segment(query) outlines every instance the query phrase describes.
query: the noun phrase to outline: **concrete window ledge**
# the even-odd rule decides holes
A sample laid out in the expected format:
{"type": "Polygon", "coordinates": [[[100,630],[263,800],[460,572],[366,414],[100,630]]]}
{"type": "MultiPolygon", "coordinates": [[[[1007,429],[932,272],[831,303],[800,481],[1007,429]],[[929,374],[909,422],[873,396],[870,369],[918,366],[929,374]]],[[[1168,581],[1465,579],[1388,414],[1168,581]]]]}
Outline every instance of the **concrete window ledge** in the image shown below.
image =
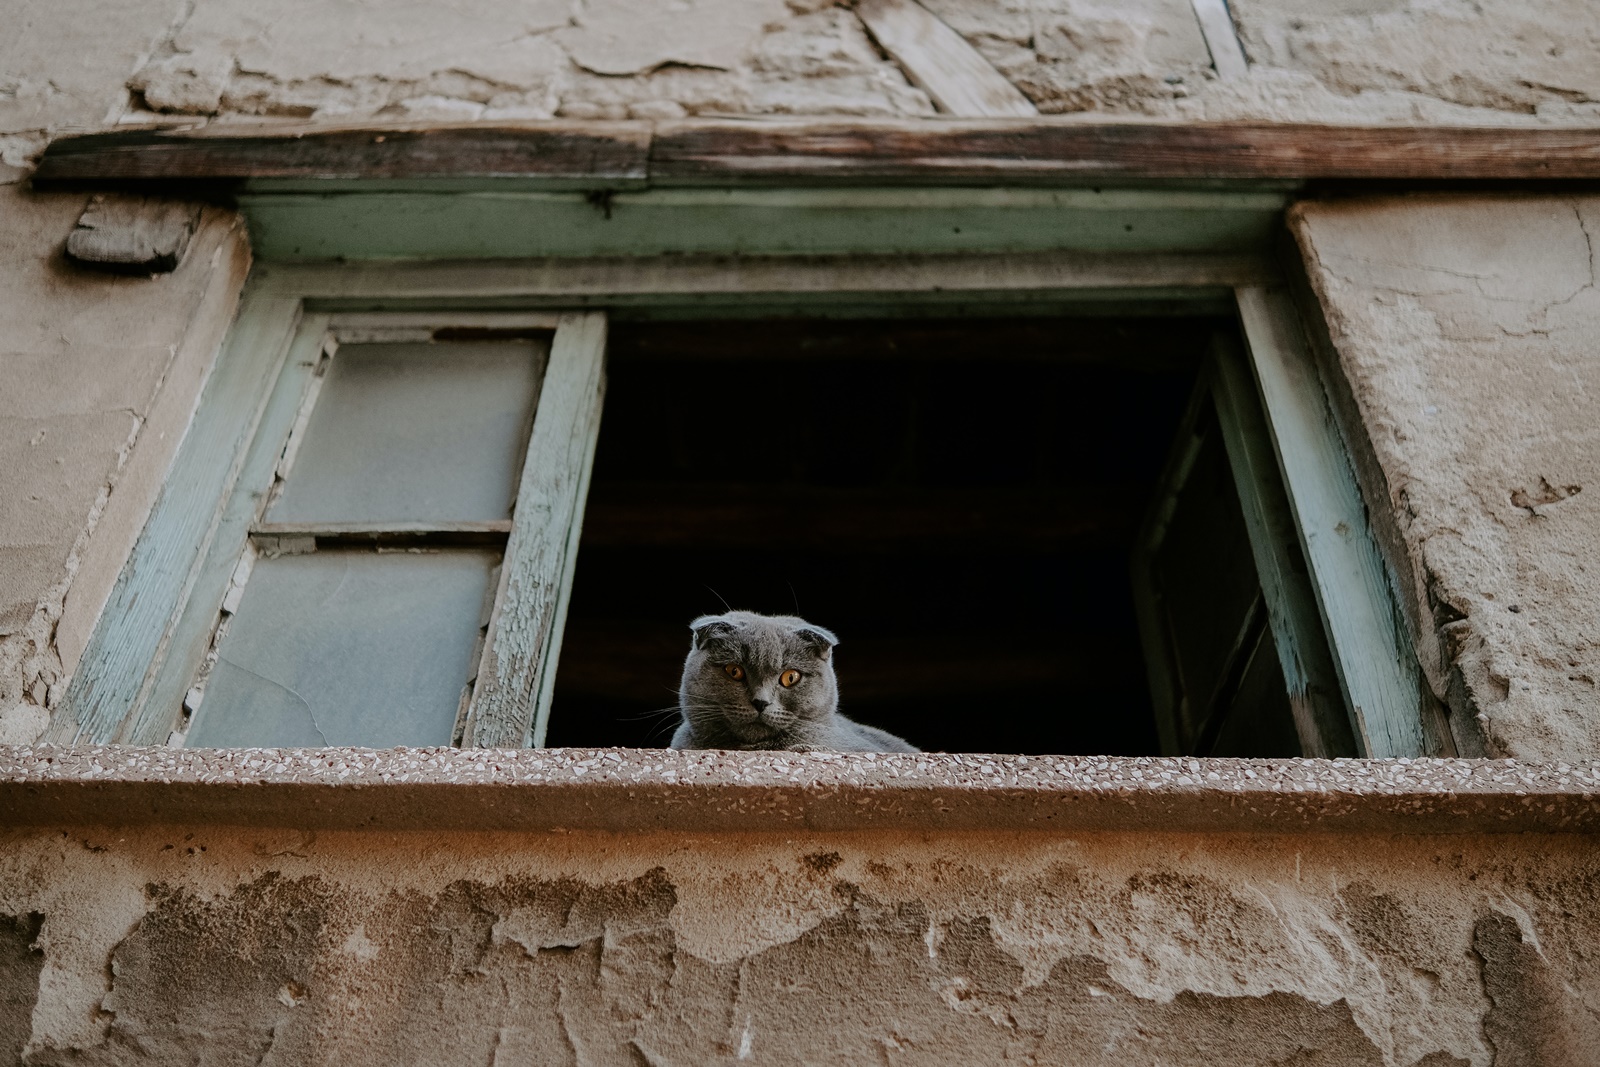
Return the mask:
{"type": "Polygon", "coordinates": [[[192,823],[315,828],[647,831],[968,830],[1477,833],[1600,831],[1600,761],[1561,763],[1448,759],[1348,760],[1258,760],[933,754],[912,755],[624,750],[297,749],[195,750],[118,746],[0,746],[0,822],[7,825],[192,823]]]}

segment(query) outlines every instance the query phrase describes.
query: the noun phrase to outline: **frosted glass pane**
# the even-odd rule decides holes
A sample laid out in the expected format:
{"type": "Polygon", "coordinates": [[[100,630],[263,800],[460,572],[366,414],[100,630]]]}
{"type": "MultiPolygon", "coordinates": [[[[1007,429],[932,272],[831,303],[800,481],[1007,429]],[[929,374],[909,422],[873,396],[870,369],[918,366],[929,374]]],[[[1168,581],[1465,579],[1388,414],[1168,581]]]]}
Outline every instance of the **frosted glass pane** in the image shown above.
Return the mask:
{"type": "Polygon", "coordinates": [[[508,519],[548,351],[547,342],[531,341],[416,344],[358,344],[341,346],[333,358],[281,496],[266,517],[271,522],[480,521],[508,519]]]}
{"type": "Polygon", "coordinates": [[[498,552],[464,549],[433,552],[324,551],[257,561],[224,638],[187,743],[191,747],[367,746],[376,747],[449,745],[463,686],[472,673],[471,661],[490,574],[500,558],[498,552]]]}

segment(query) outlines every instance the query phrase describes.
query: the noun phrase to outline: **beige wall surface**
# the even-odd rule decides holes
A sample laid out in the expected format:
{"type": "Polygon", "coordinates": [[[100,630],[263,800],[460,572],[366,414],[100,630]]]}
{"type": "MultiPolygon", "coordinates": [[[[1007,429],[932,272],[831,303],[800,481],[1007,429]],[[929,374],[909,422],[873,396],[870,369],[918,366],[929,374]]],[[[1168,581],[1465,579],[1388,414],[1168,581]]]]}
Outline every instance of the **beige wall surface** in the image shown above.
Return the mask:
{"type": "MultiPolygon", "coordinates": [[[[935,106],[871,37],[849,6],[814,0],[690,0],[669,6],[620,0],[442,7],[432,3],[363,4],[281,0],[116,3],[95,7],[17,0],[0,46],[0,494],[0,744],[38,737],[148,507],[228,315],[246,254],[228,219],[213,213],[182,272],[155,280],[113,279],[67,267],[59,253],[83,198],[27,192],[29,165],[52,134],[119,123],[227,118],[264,121],[821,115],[930,117],[935,106]]],[[[1218,79],[1192,7],[1184,0],[1144,0],[1115,6],[1080,0],[928,0],[928,5],[1046,112],[1142,117],[1432,123],[1594,123],[1600,116],[1600,11],[1585,0],[1463,4],[1418,0],[1238,0],[1232,11],[1251,68],[1241,77],[1218,79]]],[[[1472,631],[1497,649],[1514,640],[1575,676],[1556,688],[1585,685],[1579,637],[1530,637],[1527,616],[1506,632],[1472,631]]],[[[1552,740],[1535,749],[1491,730],[1496,751],[1543,754],[1594,735],[1571,725],[1542,729],[1552,740]]],[[[1499,333],[1474,343],[1480,364],[1538,341],[1499,333]]],[[[1540,478],[1571,478],[1551,468],[1504,473],[1537,494],[1540,478]]],[[[1571,432],[1538,439],[1577,464],[1571,432]]],[[[1473,423],[1471,433],[1493,434],[1503,421],[1473,423]]],[[[1581,316],[1582,299],[1550,312],[1581,316]]],[[[1467,692],[1481,705],[1490,691],[1475,683],[1467,692]]],[[[1514,302],[1526,286],[1496,296],[1514,302]]]]}
{"type": "Polygon", "coordinates": [[[553,835],[316,833],[186,827],[128,830],[44,829],[0,837],[1,990],[21,1008],[0,1030],[0,1062],[103,1063],[485,1064],[948,1063],[1419,1065],[1592,1064],[1599,1045],[1600,856],[1582,836],[1392,837],[1111,834],[553,835]]]}
{"type": "MultiPolygon", "coordinates": [[[[15,32],[0,42],[0,136],[159,115],[425,119],[668,117],[686,115],[930,115],[934,106],[874,44],[847,4],[820,0],[686,0],[670,5],[631,0],[557,0],[453,6],[414,0],[377,4],[312,0],[198,0],[185,4],[145,0],[101,6],[86,18],[81,5],[13,0],[15,32]]],[[[1230,6],[1250,67],[1244,77],[1218,79],[1190,0],[928,0],[927,4],[1046,112],[1353,122],[1591,123],[1600,117],[1600,16],[1587,0],[1238,0],[1230,6]]]]}
{"type": "MultiPolygon", "coordinates": [[[[1600,865],[1590,839],[1576,836],[927,835],[320,834],[185,828],[0,830],[0,1063],[435,1063],[992,1062],[1471,1065],[1600,1063],[1600,865]]],[[[28,190],[29,166],[52,134],[125,122],[425,120],[797,115],[934,116],[935,107],[846,7],[817,0],[553,0],[472,5],[302,0],[76,3],[11,0],[0,31],[0,745],[39,737],[159,487],[236,303],[250,255],[236,218],[209,208],[182,269],[155,279],[117,278],[68,266],[60,251],[86,197],[28,190]]],[[[1600,505],[1598,199],[1496,197],[1317,203],[1292,218],[1330,334],[1327,374],[1432,685],[1492,754],[1551,760],[1598,754],[1600,505]]],[[[1250,70],[1221,80],[1186,0],[926,0],[1042,111],[1098,117],[1570,125],[1600,123],[1600,8],[1587,0],[1237,0],[1232,6],[1250,70]]]]}
{"type": "Polygon", "coordinates": [[[1354,455],[1365,464],[1370,503],[1398,570],[1410,582],[1421,655],[1434,687],[1463,717],[1476,717],[1483,744],[1491,755],[1553,761],[1600,747],[1600,418],[1595,407],[1600,393],[1600,197],[1403,197],[1300,205],[1291,215],[1337,353],[1333,392],[1346,403],[1354,455]]]}

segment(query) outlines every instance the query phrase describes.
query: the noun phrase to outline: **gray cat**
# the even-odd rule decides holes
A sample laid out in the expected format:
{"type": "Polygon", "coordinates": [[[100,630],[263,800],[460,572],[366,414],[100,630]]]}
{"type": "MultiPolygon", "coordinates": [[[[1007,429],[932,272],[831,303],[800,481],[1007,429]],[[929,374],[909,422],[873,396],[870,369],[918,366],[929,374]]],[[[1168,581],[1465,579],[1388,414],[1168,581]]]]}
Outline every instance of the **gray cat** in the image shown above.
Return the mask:
{"type": "Polygon", "coordinates": [[[793,616],[769,616],[743,611],[731,611],[723,615],[698,617],[691,625],[692,643],[680,686],[680,710],[683,720],[670,742],[673,749],[812,750],[898,752],[912,753],[921,751],[893,734],[855,722],[837,712],[838,690],[830,656],[838,640],[830,631],[793,616]]]}

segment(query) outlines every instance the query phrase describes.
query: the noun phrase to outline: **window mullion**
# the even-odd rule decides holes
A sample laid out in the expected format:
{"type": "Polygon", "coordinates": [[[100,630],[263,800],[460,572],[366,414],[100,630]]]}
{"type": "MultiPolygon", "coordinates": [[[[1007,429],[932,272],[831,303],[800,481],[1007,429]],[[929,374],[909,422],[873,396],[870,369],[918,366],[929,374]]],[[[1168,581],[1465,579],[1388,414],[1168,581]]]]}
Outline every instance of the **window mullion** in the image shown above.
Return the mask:
{"type": "Polygon", "coordinates": [[[1341,697],[1337,674],[1329,653],[1309,576],[1297,558],[1298,533],[1278,474],[1270,440],[1253,382],[1236,343],[1220,333],[1212,343],[1212,393],[1252,550],[1303,754],[1309,757],[1355,756],[1356,750],[1351,720],[1341,697]]]}
{"type": "Polygon", "coordinates": [[[1326,401],[1297,314],[1284,289],[1242,286],[1236,293],[1249,353],[1265,416],[1344,693],[1357,728],[1364,756],[1376,758],[1450,754],[1448,735],[1425,727],[1433,701],[1394,603],[1388,574],[1368,526],[1364,501],[1326,401]]]}

